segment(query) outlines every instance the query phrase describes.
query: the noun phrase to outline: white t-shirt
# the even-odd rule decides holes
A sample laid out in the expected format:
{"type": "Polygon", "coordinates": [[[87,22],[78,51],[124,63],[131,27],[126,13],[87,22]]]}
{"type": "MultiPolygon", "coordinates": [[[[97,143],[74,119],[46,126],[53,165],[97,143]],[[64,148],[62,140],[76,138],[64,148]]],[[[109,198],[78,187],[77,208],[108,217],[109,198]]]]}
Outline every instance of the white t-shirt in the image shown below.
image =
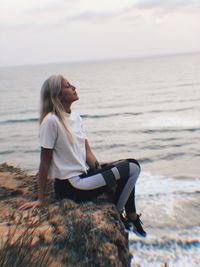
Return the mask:
{"type": "Polygon", "coordinates": [[[70,140],[66,131],[59,119],[55,114],[51,113],[47,114],[43,120],[40,126],[40,143],[41,147],[46,148],[53,149],[53,153],[52,160],[48,176],[51,180],[56,178],[61,179],[67,179],[87,172],[88,168],[86,161],[86,154],[85,141],[87,137],[83,126],[81,117],[76,113],[72,112],[71,114],[65,113],[65,119],[67,124],[70,128],[73,135],[75,137],[73,141],[70,140]]]}

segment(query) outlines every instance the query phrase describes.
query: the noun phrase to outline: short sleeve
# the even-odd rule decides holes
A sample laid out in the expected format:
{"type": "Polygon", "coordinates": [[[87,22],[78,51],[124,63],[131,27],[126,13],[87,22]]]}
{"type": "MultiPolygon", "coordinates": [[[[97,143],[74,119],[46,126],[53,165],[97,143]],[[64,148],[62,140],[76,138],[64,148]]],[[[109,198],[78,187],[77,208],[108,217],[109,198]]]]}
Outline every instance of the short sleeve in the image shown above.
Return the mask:
{"type": "Polygon", "coordinates": [[[81,131],[84,138],[87,139],[87,135],[85,127],[83,123],[83,121],[81,117],[80,116],[81,120],[81,131]]]}
{"type": "Polygon", "coordinates": [[[56,141],[57,137],[57,124],[56,120],[52,117],[48,117],[50,118],[45,118],[40,127],[39,137],[40,139],[40,146],[44,148],[54,149],[56,141]]]}

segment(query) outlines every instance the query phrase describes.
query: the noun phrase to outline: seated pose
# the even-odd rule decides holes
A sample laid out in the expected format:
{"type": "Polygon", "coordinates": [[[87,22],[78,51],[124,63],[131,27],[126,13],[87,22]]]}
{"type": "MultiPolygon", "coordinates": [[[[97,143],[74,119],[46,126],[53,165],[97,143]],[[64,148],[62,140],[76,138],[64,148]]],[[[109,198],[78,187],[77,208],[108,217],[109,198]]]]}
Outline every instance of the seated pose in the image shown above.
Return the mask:
{"type": "Polygon", "coordinates": [[[54,188],[57,199],[68,198],[78,201],[90,200],[105,192],[110,188],[114,193],[114,201],[121,218],[127,229],[131,226],[134,232],[141,236],[146,236],[146,233],[142,227],[140,217],[136,212],[135,201],[135,185],[140,173],[140,165],[136,160],[132,159],[119,160],[110,164],[100,165],[91,150],[83,125],[81,117],[70,109],[73,102],[79,99],[75,86],[71,85],[62,75],[53,75],[44,82],[41,91],[40,137],[41,153],[41,158],[39,170],[38,197],[36,201],[26,203],[19,208],[22,209],[34,208],[43,205],[45,198],[45,190],[47,177],[54,180],[54,188]]]}

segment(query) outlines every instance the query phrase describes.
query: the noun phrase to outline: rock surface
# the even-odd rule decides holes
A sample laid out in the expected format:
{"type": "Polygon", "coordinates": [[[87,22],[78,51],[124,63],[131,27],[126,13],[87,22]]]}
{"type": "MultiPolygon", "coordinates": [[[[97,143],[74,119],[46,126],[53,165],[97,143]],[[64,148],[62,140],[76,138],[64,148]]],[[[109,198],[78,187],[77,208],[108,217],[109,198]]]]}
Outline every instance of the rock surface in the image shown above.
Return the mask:
{"type": "Polygon", "coordinates": [[[55,201],[51,183],[49,182],[47,189],[45,206],[31,211],[19,211],[19,206],[25,202],[33,200],[37,193],[37,176],[28,175],[19,169],[3,163],[0,167],[0,232],[2,237],[0,244],[0,266],[4,267],[7,266],[40,266],[47,266],[54,267],[59,266],[102,267],[126,267],[130,266],[131,255],[128,248],[128,235],[125,231],[114,204],[104,195],[93,201],[78,203],[68,199],[60,201],[55,201]]]}

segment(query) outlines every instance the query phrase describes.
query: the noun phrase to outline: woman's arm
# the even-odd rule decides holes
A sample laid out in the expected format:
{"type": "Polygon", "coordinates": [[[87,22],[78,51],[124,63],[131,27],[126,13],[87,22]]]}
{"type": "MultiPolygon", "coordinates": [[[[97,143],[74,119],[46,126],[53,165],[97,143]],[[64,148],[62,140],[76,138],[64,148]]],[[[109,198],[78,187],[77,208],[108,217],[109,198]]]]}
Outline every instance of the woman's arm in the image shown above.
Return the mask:
{"type": "Polygon", "coordinates": [[[94,154],[92,153],[88,140],[85,141],[86,149],[86,161],[91,170],[96,170],[101,169],[101,167],[94,154]]]}
{"type": "Polygon", "coordinates": [[[42,203],[44,202],[45,196],[46,183],[49,169],[50,167],[51,161],[52,159],[53,149],[41,148],[41,160],[39,170],[38,188],[38,200],[42,203]]]}
{"type": "Polygon", "coordinates": [[[51,163],[53,151],[53,149],[51,149],[41,148],[41,157],[39,170],[38,189],[38,198],[37,200],[33,202],[29,202],[22,205],[19,209],[24,210],[24,209],[35,208],[35,207],[43,205],[45,198],[46,180],[47,182],[48,171],[51,163]]]}

